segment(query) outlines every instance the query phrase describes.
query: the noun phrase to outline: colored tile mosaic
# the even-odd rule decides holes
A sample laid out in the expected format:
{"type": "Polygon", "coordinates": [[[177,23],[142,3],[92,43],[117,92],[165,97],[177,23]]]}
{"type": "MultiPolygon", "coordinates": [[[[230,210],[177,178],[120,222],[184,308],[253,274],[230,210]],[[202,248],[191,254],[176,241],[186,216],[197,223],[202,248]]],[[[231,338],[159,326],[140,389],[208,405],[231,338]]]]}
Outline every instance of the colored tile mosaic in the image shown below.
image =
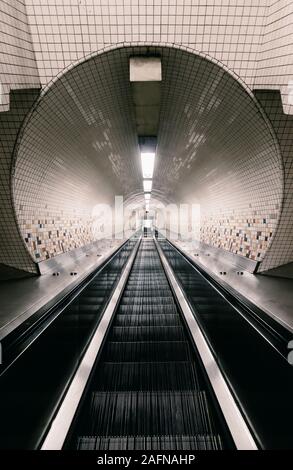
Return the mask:
{"type": "MultiPolygon", "coordinates": [[[[42,219],[21,221],[22,234],[27,247],[29,251],[36,261],[42,261],[48,259],[65,252],[79,248],[92,242],[97,239],[97,233],[93,231],[93,221],[85,218],[68,219],[59,220],[51,219],[42,219]]],[[[100,227],[100,233],[103,234],[103,227],[100,227]]]]}
{"type": "Polygon", "coordinates": [[[253,217],[250,216],[244,217],[231,216],[227,217],[213,215],[202,217],[200,232],[200,241],[212,246],[224,249],[233,253],[258,261],[262,260],[271,242],[277,223],[277,213],[270,214],[264,217],[257,214],[253,217]]]}

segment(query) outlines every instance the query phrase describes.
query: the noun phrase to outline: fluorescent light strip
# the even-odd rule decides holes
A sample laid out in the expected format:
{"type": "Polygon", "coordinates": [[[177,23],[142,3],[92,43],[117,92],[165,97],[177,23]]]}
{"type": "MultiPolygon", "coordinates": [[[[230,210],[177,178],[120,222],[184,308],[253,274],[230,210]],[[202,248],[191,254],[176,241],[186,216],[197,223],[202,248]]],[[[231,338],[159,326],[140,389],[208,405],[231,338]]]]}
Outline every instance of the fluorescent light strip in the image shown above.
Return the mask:
{"type": "Polygon", "coordinates": [[[154,165],[155,153],[151,152],[142,152],[141,155],[142,168],[143,178],[151,179],[153,176],[154,165]]]}
{"type": "Polygon", "coordinates": [[[152,180],[150,179],[145,180],[147,179],[143,180],[144,191],[146,192],[150,192],[152,189],[152,180]]]}

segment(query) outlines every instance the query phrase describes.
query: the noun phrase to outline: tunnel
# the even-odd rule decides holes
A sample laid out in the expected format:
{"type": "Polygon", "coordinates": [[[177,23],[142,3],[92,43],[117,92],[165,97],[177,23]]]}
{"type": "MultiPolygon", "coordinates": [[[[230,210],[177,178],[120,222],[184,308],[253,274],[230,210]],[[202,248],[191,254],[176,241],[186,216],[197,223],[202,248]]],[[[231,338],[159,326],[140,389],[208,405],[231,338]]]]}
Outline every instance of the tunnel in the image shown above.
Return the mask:
{"type": "MultiPolygon", "coordinates": [[[[256,261],[263,259],[274,235],[281,207],[283,173],[278,144],[272,128],[257,102],[240,81],[226,70],[206,57],[176,48],[142,47],[137,46],[117,49],[95,56],[72,68],[51,84],[34,106],[21,131],[16,147],[14,158],[13,194],[18,223],[27,247],[35,261],[42,261],[72,247],[72,237],[76,246],[92,242],[91,227],[95,204],[112,204],[116,195],[121,195],[125,202],[144,201],[140,161],[139,138],[149,135],[156,139],[156,159],[153,180],[152,196],[162,201],[162,205],[199,204],[201,214],[200,241],[256,261]],[[135,57],[159,57],[162,65],[162,80],[156,88],[148,81],[131,82],[129,75],[129,59],[135,57]],[[42,233],[55,231],[53,220],[58,220],[58,226],[64,234],[56,247],[42,238],[42,233]],[[34,234],[26,226],[39,222],[34,234]],[[32,234],[38,238],[38,247],[32,234]],[[72,225],[77,227],[72,235],[72,225]],[[30,186],[27,192],[28,177],[30,186]]],[[[107,221],[102,221],[106,232],[107,221]]]]}
{"type": "MultiPolygon", "coordinates": [[[[0,275],[0,450],[91,451],[147,452],[292,449],[293,326],[292,313],[292,118],[290,82],[284,79],[289,60],[278,68],[260,38],[272,35],[269,21],[259,24],[255,18],[266,18],[261,2],[255,0],[250,7],[201,6],[201,2],[174,1],[166,14],[166,1],[146,2],[146,16],[142,14],[144,2],[119,3],[71,1],[39,4],[36,0],[18,5],[0,0],[0,21],[6,41],[12,41],[5,54],[8,66],[0,71],[1,188],[0,275]],[[183,28],[176,23],[182,12],[183,28]],[[196,19],[196,42],[192,31],[196,19]],[[220,27],[225,21],[225,35],[220,27]]],[[[269,14],[276,15],[273,2],[267,1],[269,14]]]]}

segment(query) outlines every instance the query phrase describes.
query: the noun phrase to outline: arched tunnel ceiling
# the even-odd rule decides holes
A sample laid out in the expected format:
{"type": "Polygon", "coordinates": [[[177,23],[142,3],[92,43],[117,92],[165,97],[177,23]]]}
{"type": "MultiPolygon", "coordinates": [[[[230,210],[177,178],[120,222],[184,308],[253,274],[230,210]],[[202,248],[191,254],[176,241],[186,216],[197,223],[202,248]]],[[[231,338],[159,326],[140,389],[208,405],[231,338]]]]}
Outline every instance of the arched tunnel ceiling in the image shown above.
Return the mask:
{"type": "Polygon", "coordinates": [[[278,194],[280,189],[281,171],[281,163],[274,137],[257,105],[240,83],[217,65],[199,56],[184,54],[179,50],[166,49],[163,54],[163,70],[164,78],[159,129],[158,158],[154,181],[154,188],[159,188],[162,192],[180,202],[202,201],[206,205],[209,201],[214,207],[219,202],[223,205],[223,191],[229,186],[226,196],[226,203],[232,205],[246,201],[255,189],[255,198],[268,195],[270,190],[267,182],[269,179],[278,194]],[[260,181],[260,172],[264,176],[260,181]]]}
{"type": "MultiPolygon", "coordinates": [[[[162,81],[157,153],[153,180],[153,194],[163,201],[188,202],[200,202],[207,217],[220,210],[224,219],[234,213],[235,222],[249,217],[259,219],[269,212],[272,225],[276,225],[282,196],[282,167],[273,135],[255,102],[240,84],[218,65],[202,57],[177,49],[165,47],[126,47],[98,55],[71,69],[53,84],[34,109],[21,134],[15,158],[14,195],[17,215],[24,238],[28,236],[28,227],[37,220],[52,228],[57,220],[64,233],[70,232],[70,226],[80,224],[72,238],[78,238],[75,246],[91,241],[90,227],[92,207],[99,202],[113,204],[115,193],[131,199],[142,193],[142,178],[133,104],[129,79],[129,57],[135,55],[159,55],[162,60],[162,81]]],[[[46,248],[44,257],[54,255],[54,247],[51,251],[46,248]]],[[[67,245],[61,249],[71,249],[70,241],[65,236],[67,245]]],[[[34,256],[34,248],[29,241],[29,249],[34,256]]]]}
{"type": "Polygon", "coordinates": [[[82,199],[86,203],[96,196],[103,202],[108,202],[108,197],[113,194],[130,193],[134,190],[142,189],[138,155],[138,148],[128,75],[128,60],[123,50],[118,50],[111,54],[105,54],[83,63],[70,71],[55,82],[41,100],[29,119],[19,146],[16,164],[17,175],[22,163],[30,164],[30,168],[38,182],[47,186],[48,176],[51,180],[51,189],[64,187],[64,195],[72,193],[71,187],[77,182],[78,199],[82,199]]]}

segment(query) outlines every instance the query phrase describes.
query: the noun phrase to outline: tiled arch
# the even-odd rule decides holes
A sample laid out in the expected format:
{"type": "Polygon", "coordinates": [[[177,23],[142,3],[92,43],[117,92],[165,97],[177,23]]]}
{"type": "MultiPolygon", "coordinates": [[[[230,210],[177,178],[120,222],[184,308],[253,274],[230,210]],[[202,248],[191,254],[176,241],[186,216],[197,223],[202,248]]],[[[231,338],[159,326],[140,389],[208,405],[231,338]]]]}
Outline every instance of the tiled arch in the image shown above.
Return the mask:
{"type": "MultiPolygon", "coordinates": [[[[230,205],[228,212],[224,210],[220,214],[218,206],[216,209],[217,217],[213,213],[209,203],[203,211],[203,222],[202,238],[204,242],[235,252],[243,256],[251,257],[258,260],[262,259],[274,235],[276,229],[282,201],[282,163],[277,142],[270,124],[251,91],[243,81],[219,62],[202,53],[196,53],[193,49],[183,46],[165,43],[136,43],[119,44],[114,46],[108,47],[72,64],[56,77],[42,92],[40,99],[28,117],[21,133],[16,150],[18,157],[14,163],[15,168],[14,191],[15,208],[23,236],[30,252],[38,261],[91,241],[89,212],[87,215],[87,221],[83,221],[83,215],[66,215],[58,230],[54,226],[56,218],[62,219],[61,215],[56,215],[56,201],[53,205],[55,209],[51,207],[53,192],[46,202],[41,195],[40,188],[45,188],[44,180],[40,179],[40,173],[33,183],[34,187],[30,197],[24,196],[27,189],[31,176],[34,172],[32,161],[29,165],[29,144],[23,152],[23,149],[28,130],[31,125],[30,143],[34,140],[38,134],[31,123],[37,123],[36,116],[48,98],[60,84],[67,84],[67,95],[69,90],[71,107],[77,95],[82,92],[81,88],[71,88],[75,83],[73,79],[68,89],[68,78],[78,74],[80,70],[95,61],[104,60],[108,57],[123,56],[126,60],[125,51],[144,53],[147,48],[151,50],[172,51],[165,59],[171,63],[176,54],[180,64],[178,57],[190,57],[199,64],[208,64],[209,70],[221,70],[221,75],[232,84],[237,84],[233,89],[235,93],[240,93],[244,100],[241,104],[247,106],[247,112],[253,108],[253,115],[265,136],[262,152],[266,147],[268,158],[272,164],[270,169],[268,160],[266,164],[266,175],[271,185],[271,195],[267,194],[262,182],[258,158],[248,166],[236,164],[235,171],[247,173],[246,184],[242,178],[243,201],[238,203],[243,209],[237,209],[234,215],[231,206],[231,200],[236,197],[240,198],[240,193],[236,187],[235,193],[231,193],[230,200],[226,193],[223,204],[230,205]],[[71,232],[70,225],[80,225],[81,232],[71,232]],[[248,204],[247,194],[245,193],[250,190],[259,192],[252,196],[248,204]],[[253,186],[249,187],[249,177],[253,180],[253,186]],[[64,234],[62,239],[60,244],[60,233],[64,234]],[[32,212],[38,216],[32,219],[32,212]],[[41,238],[45,232],[48,238],[41,238]],[[259,166],[254,169],[253,164],[259,166]],[[28,240],[33,236],[35,240],[28,240]],[[263,189],[259,188],[261,183],[263,189]],[[268,146],[265,141],[269,141],[268,146]],[[261,191],[264,196],[260,196],[261,191]]],[[[133,161],[135,167],[136,139],[133,117],[131,117],[130,95],[128,90],[124,103],[126,119],[131,128],[127,129],[131,140],[133,161]]],[[[164,146],[170,138],[162,120],[162,130],[159,136],[159,155],[164,153],[164,146]],[[160,152],[160,141],[165,143],[160,152]]],[[[172,109],[168,93],[165,93],[166,100],[163,99],[162,108],[165,120],[171,119],[172,109]]],[[[122,76],[127,81],[127,63],[125,62],[120,76],[120,67],[115,69],[117,83],[122,76]]],[[[172,74],[171,66],[167,66],[169,82],[178,85],[178,80],[172,74]]],[[[192,125],[192,105],[190,109],[191,119],[184,117],[187,124],[187,135],[192,125]]],[[[133,181],[137,181],[132,190],[138,191],[138,168],[136,167],[133,181]]],[[[186,98],[188,84],[184,83],[180,85],[186,98]]],[[[81,108],[87,101],[86,95],[82,95],[81,108]]],[[[82,115],[82,119],[86,119],[87,110],[84,114],[79,108],[82,115]]],[[[54,179],[51,173],[50,184],[54,186],[54,179]]],[[[194,89],[192,99],[198,99],[194,89]]],[[[235,107],[235,119],[239,119],[241,112],[237,118],[237,111],[235,107]]],[[[43,110],[42,117],[50,115],[43,110]]],[[[61,193],[66,194],[58,188],[59,197],[61,193]]],[[[116,93],[120,84],[116,83],[116,93]]],[[[223,96],[227,101],[227,91],[223,96]]],[[[64,200],[60,202],[66,207],[66,203],[64,200]]],[[[114,110],[111,115],[111,119],[114,119],[114,110]]],[[[179,147],[185,145],[181,140],[179,147]]],[[[190,192],[191,199],[196,196],[190,192]]],[[[180,107],[182,116],[185,112],[180,107]]],[[[42,156],[40,151],[38,161],[42,156]]],[[[251,133],[255,133],[251,126],[251,133]]],[[[187,197],[182,193],[180,197],[187,197]]],[[[243,162],[246,158],[243,153],[243,162]]],[[[223,196],[220,191],[217,195],[223,196]]],[[[77,173],[72,176],[74,180],[77,173]]],[[[184,158],[190,158],[186,154],[184,158]]],[[[124,194],[128,195],[124,188],[124,194]]],[[[182,134],[186,131],[182,129],[182,134]]],[[[227,166],[225,171],[229,171],[227,166]]],[[[76,153],[75,164],[77,160],[76,153]]],[[[206,99],[210,100],[211,96],[206,99]]]]}

